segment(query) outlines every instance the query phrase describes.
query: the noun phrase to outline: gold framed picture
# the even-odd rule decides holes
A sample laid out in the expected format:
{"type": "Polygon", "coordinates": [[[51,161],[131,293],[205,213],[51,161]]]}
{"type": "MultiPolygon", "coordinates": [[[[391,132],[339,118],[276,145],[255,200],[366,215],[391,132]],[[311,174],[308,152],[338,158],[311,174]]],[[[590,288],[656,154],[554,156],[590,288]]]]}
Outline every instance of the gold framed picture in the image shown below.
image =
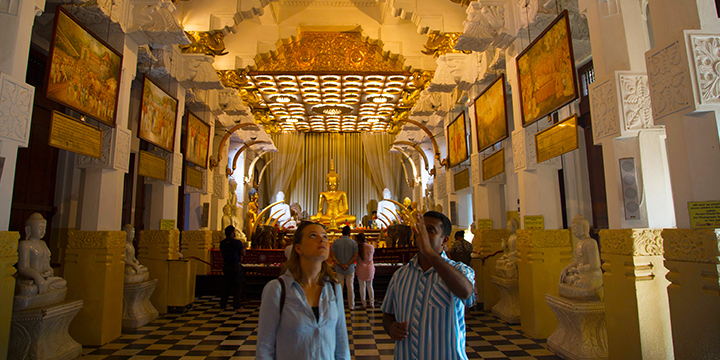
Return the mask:
{"type": "Polygon", "coordinates": [[[541,118],[548,115],[578,98],[577,79],[575,68],[571,35],[567,10],[565,10],[521,53],[516,57],[519,83],[522,123],[524,128],[541,118]]]}
{"type": "Polygon", "coordinates": [[[177,120],[178,102],[175,98],[171,96],[148,77],[146,75],[143,80],[142,95],[138,137],[170,152],[174,152],[175,132],[177,120]]]}
{"type": "Polygon", "coordinates": [[[188,111],[187,122],[187,132],[185,148],[185,154],[186,160],[201,167],[206,168],[207,164],[209,148],[210,126],[192,113],[188,111]]]}
{"type": "Polygon", "coordinates": [[[478,152],[481,152],[508,137],[507,108],[506,98],[505,75],[501,74],[498,78],[493,81],[475,100],[475,115],[476,131],[478,152]]]}
{"type": "Polygon", "coordinates": [[[70,15],[64,7],[59,6],[56,14],[48,60],[49,64],[46,76],[46,97],[51,100],[77,111],[110,126],[115,126],[115,119],[119,87],[122,59],[122,55],[90,31],[76,19],[70,15]]]}
{"type": "Polygon", "coordinates": [[[447,139],[448,167],[453,167],[468,159],[469,155],[468,156],[467,134],[465,122],[465,111],[463,110],[447,128],[447,139]]]}

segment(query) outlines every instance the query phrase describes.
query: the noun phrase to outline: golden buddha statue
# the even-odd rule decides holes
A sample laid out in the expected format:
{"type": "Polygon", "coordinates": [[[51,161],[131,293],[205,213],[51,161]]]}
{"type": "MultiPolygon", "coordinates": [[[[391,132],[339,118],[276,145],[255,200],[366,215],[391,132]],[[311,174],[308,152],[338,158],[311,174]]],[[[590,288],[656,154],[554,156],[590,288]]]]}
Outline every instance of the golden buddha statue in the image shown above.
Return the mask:
{"type": "Polygon", "coordinates": [[[245,215],[245,221],[244,225],[245,229],[245,236],[247,239],[251,239],[253,234],[259,211],[258,199],[258,195],[256,190],[252,189],[249,194],[249,200],[248,207],[247,211],[245,215]]]}
{"type": "Polygon", "coordinates": [[[346,192],[337,189],[339,177],[334,168],[334,164],[331,159],[330,170],[326,177],[326,183],[329,190],[320,193],[318,209],[317,215],[311,216],[311,221],[319,222],[325,225],[330,229],[337,229],[339,225],[346,223],[354,225],[356,221],[356,216],[352,215],[348,215],[348,202],[346,192]],[[324,204],[327,203],[327,207],[323,213],[324,204]]]}

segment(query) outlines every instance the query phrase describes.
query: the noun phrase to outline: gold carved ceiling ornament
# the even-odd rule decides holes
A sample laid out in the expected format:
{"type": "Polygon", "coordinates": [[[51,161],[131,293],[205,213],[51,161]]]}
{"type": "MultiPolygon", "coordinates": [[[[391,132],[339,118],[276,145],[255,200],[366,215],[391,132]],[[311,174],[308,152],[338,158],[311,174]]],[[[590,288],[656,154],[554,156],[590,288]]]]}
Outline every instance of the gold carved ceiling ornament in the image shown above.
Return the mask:
{"type": "Polygon", "coordinates": [[[471,0],[449,0],[452,2],[458,4],[462,6],[468,6],[471,2],[471,0]]]}
{"type": "Polygon", "coordinates": [[[327,132],[363,132],[386,131],[399,132],[401,125],[392,119],[400,112],[408,112],[432,79],[433,72],[412,70],[404,65],[404,57],[383,50],[382,41],[366,38],[357,27],[350,31],[300,31],[299,36],[279,41],[276,51],[256,55],[256,66],[243,69],[218,71],[218,75],[224,86],[237,89],[244,103],[252,109],[256,123],[264,126],[268,133],[300,131],[327,132]]]}
{"type": "Polygon", "coordinates": [[[427,55],[431,55],[435,58],[450,53],[457,53],[470,54],[472,51],[465,51],[455,50],[454,48],[457,43],[459,36],[464,33],[459,32],[452,32],[448,33],[429,33],[427,43],[424,45],[425,49],[421,52],[427,55]]]}
{"type": "Polygon", "coordinates": [[[224,40],[224,33],[219,30],[214,30],[210,31],[185,31],[185,33],[192,43],[188,45],[179,45],[180,48],[183,53],[196,53],[209,55],[214,57],[219,56],[226,55],[224,40]]]}

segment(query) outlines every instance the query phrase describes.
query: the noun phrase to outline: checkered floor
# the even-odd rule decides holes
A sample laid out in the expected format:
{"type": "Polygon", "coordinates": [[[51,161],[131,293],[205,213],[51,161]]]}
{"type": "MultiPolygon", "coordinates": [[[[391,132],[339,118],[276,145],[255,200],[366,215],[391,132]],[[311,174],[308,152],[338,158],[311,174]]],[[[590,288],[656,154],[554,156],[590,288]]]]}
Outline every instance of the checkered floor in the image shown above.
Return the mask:
{"type": "MultiPolygon", "coordinates": [[[[256,347],[259,301],[246,302],[241,312],[235,314],[229,306],[226,311],[219,308],[219,298],[205,297],[196,300],[191,311],[184,314],[168,314],[137,330],[124,332],[120,338],[99,348],[83,348],[83,359],[92,360],[157,359],[253,359],[256,347]]],[[[523,335],[518,326],[511,326],[481,311],[470,310],[466,312],[467,342],[466,352],[469,358],[502,359],[561,359],[548,350],[545,340],[536,341],[523,335]]],[[[385,333],[382,327],[382,311],[375,309],[346,311],[351,353],[355,359],[393,359],[394,342],[385,333]]]]}

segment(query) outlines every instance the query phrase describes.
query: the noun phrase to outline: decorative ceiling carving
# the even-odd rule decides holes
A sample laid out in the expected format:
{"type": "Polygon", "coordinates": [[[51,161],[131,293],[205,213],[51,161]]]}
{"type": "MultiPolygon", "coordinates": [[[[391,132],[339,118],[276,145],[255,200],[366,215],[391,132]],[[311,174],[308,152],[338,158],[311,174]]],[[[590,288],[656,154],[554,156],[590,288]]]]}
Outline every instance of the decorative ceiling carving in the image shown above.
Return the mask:
{"type": "Polygon", "coordinates": [[[432,33],[428,34],[428,38],[423,50],[422,53],[427,55],[431,55],[435,58],[450,53],[457,53],[470,54],[471,51],[454,50],[454,49],[462,33],[458,32],[449,32],[447,33],[432,33]]]}
{"type": "Polygon", "coordinates": [[[192,43],[188,45],[180,45],[180,48],[183,53],[197,53],[209,55],[214,57],[228,54],[225,50],[224,38],[225,36],[223,32],[218,30],[212,31],[186,31],[185,33],[192,43]]]}
{"type": "Polygon", "coordinates": [[[296,37],[279,41],[277,45],[277,51],[256,55],[256,64],[250,70],[264,72],[369,72],[375,73],[388,72],[399,72],[411,70],[404,66],[404,58],[400,55],[384,51],[382,41],[371,39],[362,35],[360,31],[340,32],[309,31],[301,33],[296,37]]]}

